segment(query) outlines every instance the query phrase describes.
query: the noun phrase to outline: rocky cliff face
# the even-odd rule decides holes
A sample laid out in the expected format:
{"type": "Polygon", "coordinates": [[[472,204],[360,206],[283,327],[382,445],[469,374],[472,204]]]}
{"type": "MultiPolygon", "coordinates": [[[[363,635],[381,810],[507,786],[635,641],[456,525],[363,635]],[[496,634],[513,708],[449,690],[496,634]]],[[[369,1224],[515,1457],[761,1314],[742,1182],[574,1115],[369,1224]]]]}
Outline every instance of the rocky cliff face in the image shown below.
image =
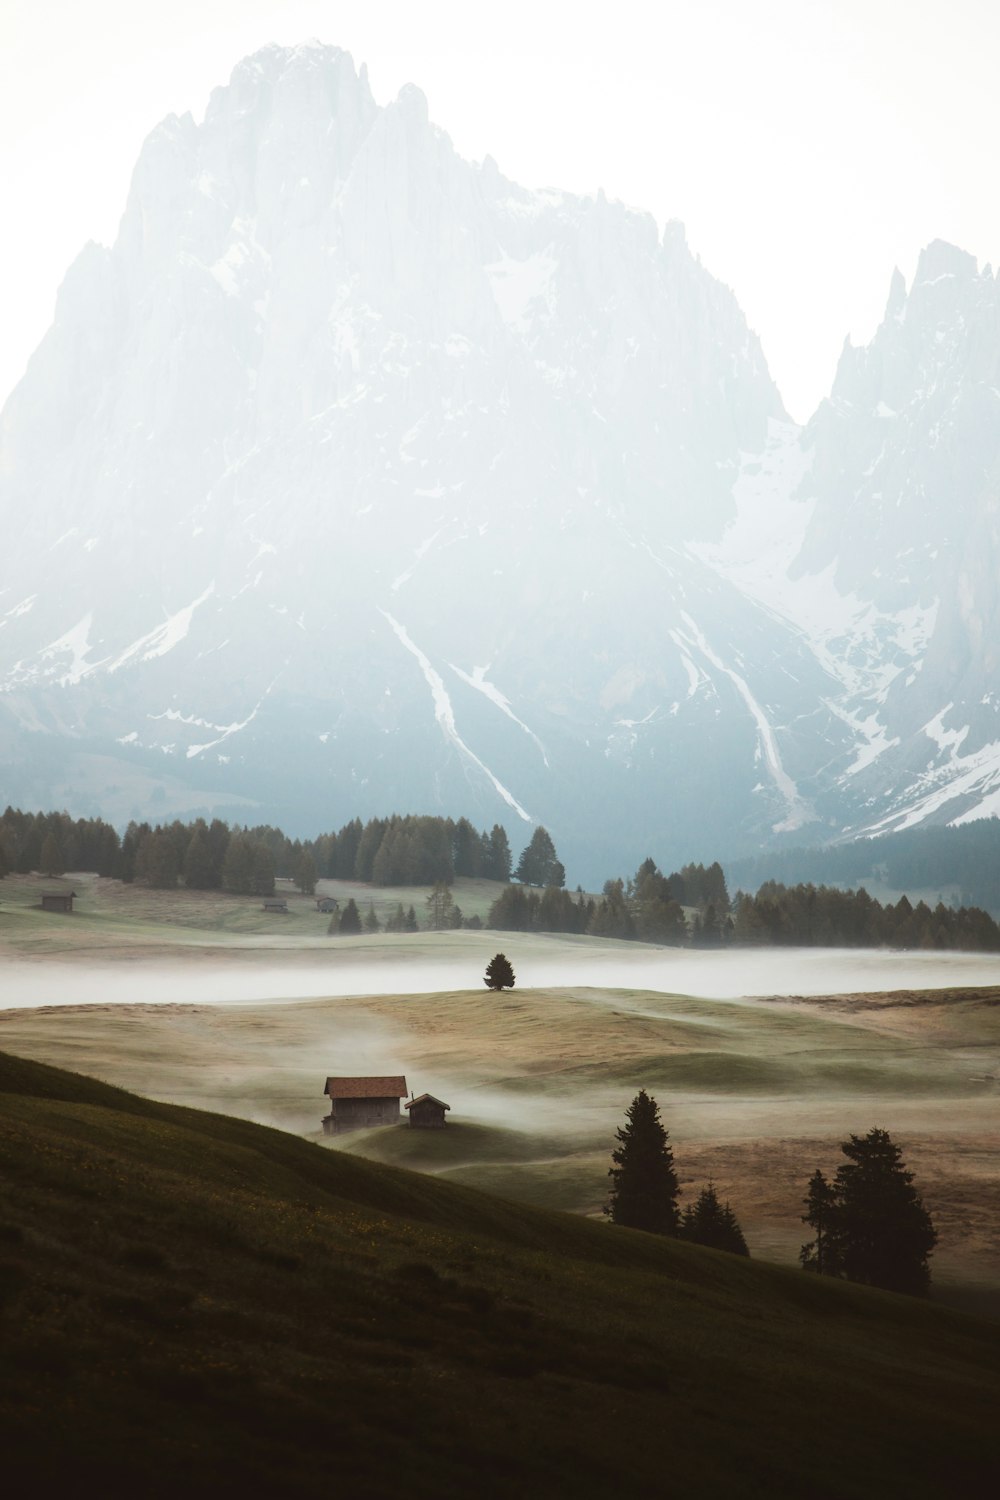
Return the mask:
{"type": "Polygon", "coordinates": [[[149,817],[210,808],[311,832],[358,814],[419,809],[507,822],[515,846],[534,820],[550,827],[572,878],[593,880],[653,852],[664,860],[745,848],[781,832],[817,838],[889,806],[864,778],[919,739],[921,715],[946,708],[938,686],[960,674],[968,703],[990,675],[997,414],[996,286],[959,252],[932,246],[908,296],[899,284],[872,348],[845,353],[834,394],[802,435],[787,422],[758,344],[732,296],[689,254],[682,231],[603,200],[520,190],[495,167],[461,160],[413,87],[381,109],[346,53],[315,46],[259,52],[213,95],[203,123],[170,117],[146,141],[115,246],[86,248],[62,286],[55,322],[3,413],[0,435],[0,736],[11,801],[149,817]]]}

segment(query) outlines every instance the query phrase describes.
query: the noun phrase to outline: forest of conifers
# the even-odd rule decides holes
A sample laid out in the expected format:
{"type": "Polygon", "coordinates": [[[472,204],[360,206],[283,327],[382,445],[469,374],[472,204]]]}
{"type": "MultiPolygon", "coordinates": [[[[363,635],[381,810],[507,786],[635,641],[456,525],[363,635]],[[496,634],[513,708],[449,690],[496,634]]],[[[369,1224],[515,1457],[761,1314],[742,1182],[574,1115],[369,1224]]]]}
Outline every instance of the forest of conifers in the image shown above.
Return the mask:
{"type": "MultiPolygon", "coordinates": [[[[123,837],[102,819],[72,819],[67,813],[25,813],[8,807],[0,817],[0,871],[56,875],[68,870],[93,870],[99,875],[158,888],[221,889],[235,894],[270,895],[277,875],[290,879],[311,894],[319,878],[350,880],[378,886],[447,886],[457,877],[493,879],[506,885],[490,909],[486,925],[496,930],[571,933],[697,947],[748,945],[920,948],[1000,951],[1000,927],[984,909],[912,902],[904,895],[894,904],[882,904],[866,892],[804,882],[791,886],[767,879],[753,895],[739,890],[731,900],[721,865],[691,864],[665,875],[650,857],[629,880],[609,879],[598,896],[564,889],[565,874],[547,830],[537,827],[514,868],[507,835],[501,824],[478,832],[468,820],[409,815],[350,822],[313,840],[293,840],[273,826],[232,827],[217,819],[159,825],[130,823],[123,837]]],[[[992,835],[992,860],[1000,867],[999,824],[993,819],[974,841],[979,871],[986,870],[987,833],[992,835]]]]}

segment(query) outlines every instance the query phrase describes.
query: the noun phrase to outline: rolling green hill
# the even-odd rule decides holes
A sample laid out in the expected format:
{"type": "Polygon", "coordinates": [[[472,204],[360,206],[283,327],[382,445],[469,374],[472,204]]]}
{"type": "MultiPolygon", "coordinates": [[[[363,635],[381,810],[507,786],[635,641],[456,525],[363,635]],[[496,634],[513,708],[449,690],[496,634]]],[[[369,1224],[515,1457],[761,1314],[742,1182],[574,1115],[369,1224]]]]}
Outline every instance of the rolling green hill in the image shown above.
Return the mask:
{"type": "Polygon", "coordinates": [[[0,1403],[5,1479],[19,1493],[53,1494],[58,1486],[158,1496],[252,1493],[298,1496],[356,1487],[366,1495],[610,1495],[647,1485],[657,1494],[850,1497],[985,1492],[1000,1475],[993,1432],[1000,1391],[1000,1329],[932,1307],[521,1205],[318,1146],[248,1122],[152,1102],[79,1076],[0,1054],[0,1403]]]}

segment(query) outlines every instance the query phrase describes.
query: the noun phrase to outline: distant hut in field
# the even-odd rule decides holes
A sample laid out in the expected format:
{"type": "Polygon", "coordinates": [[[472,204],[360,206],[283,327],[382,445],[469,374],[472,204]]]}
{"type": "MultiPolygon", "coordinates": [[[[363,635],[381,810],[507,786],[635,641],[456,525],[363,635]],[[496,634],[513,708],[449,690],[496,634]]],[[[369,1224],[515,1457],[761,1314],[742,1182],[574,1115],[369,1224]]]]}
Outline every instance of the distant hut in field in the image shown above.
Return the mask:
{"type": "Polygon", "coordinates": [[[328,896],[316,897],[316,906],[318,911],[325,913],[331,913],[339,909],[339,902],[335,898],[328,896]]]}
{"type": "Polygon", "coordinates": [[[407,1093],[405,1076],[350,1077],[327,1077],[324,1093],[330,1098],[330,1114],[321,1120],[325,1134],[338,1134],[346,1131],[400,1123],[400,1101],[407,1093]]]}
{"type": "Polygon", "coordinates": [[[69,913],[73,912],[73,902],[76,896],[76,892],[60,893],[42,893],[41,898],[41,907],[42,911],[69,913]]]}
{"type": "Polygon", "coordinates": [[[409,1123],[411,1127],[425,1129],[442,1128],[446,1126],[445,1114],[450,1111],[450,1106],[432,1095],[425,1093],[407,1102],[403,1107],[409,1112],[409,1123]]]}
{"type": "Polygon", "coordinates": [[[262,905],[263,911],[273,912],[288,913],[288,907],[287,898],[282,896],[272,896],[264,898],[262,905]]]}

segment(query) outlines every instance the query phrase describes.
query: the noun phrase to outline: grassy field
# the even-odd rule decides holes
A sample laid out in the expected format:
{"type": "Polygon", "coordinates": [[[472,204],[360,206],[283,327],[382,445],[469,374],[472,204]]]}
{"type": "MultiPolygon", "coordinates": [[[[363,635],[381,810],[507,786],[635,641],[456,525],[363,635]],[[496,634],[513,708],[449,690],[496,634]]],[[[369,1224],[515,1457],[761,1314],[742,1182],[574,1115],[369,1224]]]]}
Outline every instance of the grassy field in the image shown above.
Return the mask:
{"type": "Polygon", "coordinates": [[[330,1483],[368,1495],[605,1496],[632,1490],[733,1497],[800,1495],[840,1500],[992,1493],[1000,1474],[994,1427],[1000,1392],[1000,1331],[952,1312],[521,1205],[314,1146],[270,1128],[144,1100],[81,1077],[0,1055],[0,1283],[4,1348],[0,1384],[5,1481],[14,1493],[52,1494],[65,1486],[112,1495],[314,1495],[330,1483]]]}
{"type": "MultiPolygon", "coordinates": [[[[251,936],[297,945],[311,941],[326,942],[330,917],[317,910],[316,897],[334,895],[342,909],[354,898],[363,920],[372,907],[382,926],[401,903],[406,911],[413,904],[421,928],[426,924],[428,888],[380,887],[354,881],[319,880],[314,897],[301,894],[290,880],[277,880],[275,893],[287,899],[288,913],[267,913],[259,897],[231,895],[220,891],[160,891],[98,877],[89,873],[73,873],[59,877],[8,875],[0,884],[0,929],[4,941],[22,952],[47,951],[65,941],[83,949],[112,939],[134,948],[152,943],[213,945],[251,936]],[[74,891],[79,896],[72,916],[64,920],[74,929],[61,937],[52,930],[60,918],[40,910],[41,893],[74,891]]],[[[459,877],[452,885],[453,896],[465,917],[485,919],[494,900],[504,888],[499,882],[459,877]]]]}
{"type": "Polygon", "coordinates": [[[12,1005],[36,995],[36,1007],[0,1013],[0,1046],[167,1100],[223,1112],[317,1137],[327,1073],[405,1073],[412,1091],[430,1091],[452,1104],[448,1129],[439,1136],[394,1129],[339,1139],[334,1147],[496,1192],[520,1202],[599,1216],[606,1194],[609,1153],[626,1106],[640,1085],[655,1093],[668,1126],[686,1194],[711,1178],[735,1207],[755,1256],[793,1264],[804,1233],[799,1217],[806,1182],[816,1166],[834,1172],[842,1138],[878,1123],[900,1140],[942,1237],[933,1261],[935,1297],[1000,1317],[1000,990],[979,988],[756,1001],[693,998],[626,983],[646,951],[639,945],[465,932],[345,940],[325,937],[325,917],[302,904],[297,933],[241,898],[153,892],[74,877],[81,910],[67,919],[29,909],[43,882],[5,880],[0,886],[0,977],[12,1005]],[[499,945],[520,964],[593,970],[594,984],[532,985],[494,996],[475,977],[499,945]],[[376,959],[380,993],[364,995],[376,959]],[[232,1004],[256,992],[269,1003],[232,1004]],[[255,925],[250,932],[225,925],[238,919],[255,925]]]}

